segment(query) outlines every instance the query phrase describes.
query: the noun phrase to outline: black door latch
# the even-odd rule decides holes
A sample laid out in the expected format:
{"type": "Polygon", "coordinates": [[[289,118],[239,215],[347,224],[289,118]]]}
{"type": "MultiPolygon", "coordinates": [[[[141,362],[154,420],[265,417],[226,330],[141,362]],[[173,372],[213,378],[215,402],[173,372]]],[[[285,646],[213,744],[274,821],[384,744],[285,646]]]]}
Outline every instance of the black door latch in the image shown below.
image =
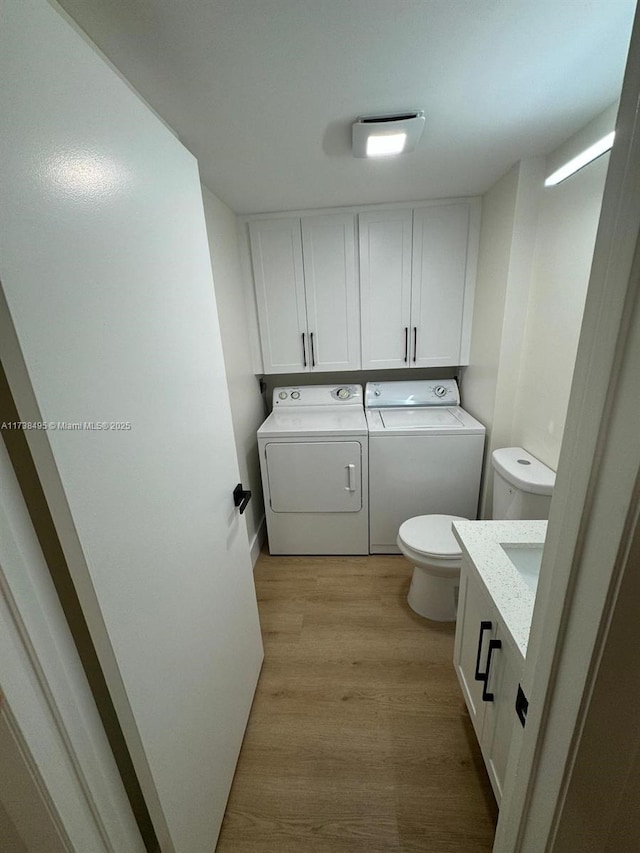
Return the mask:
{"type": "Polygon", "coordinates": [[[529,703],[522,689],[519,683],[515,705],[516,714],[523,728],[525,727],[529,703]]]}
{"type": "Polygon", "coordinates": [[[242,484],[243,483],[238,483],[233,492],[234,505],[239,508],[240,514],[243,514],[251,498],[252,494],[250,490],[244,490],[242,484]]]}

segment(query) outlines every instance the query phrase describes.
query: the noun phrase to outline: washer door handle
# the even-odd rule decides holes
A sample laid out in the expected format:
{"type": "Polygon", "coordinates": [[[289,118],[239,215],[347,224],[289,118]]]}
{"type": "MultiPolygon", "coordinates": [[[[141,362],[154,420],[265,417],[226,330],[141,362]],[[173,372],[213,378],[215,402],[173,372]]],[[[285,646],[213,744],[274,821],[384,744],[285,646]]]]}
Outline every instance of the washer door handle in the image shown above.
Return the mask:
{"type": "Polygon", "coordinates": [[[352,492],[356,492],[355,477],[355,464],[350,463],[345,466],[347,471],[347,485],[345,488],[346,491],[352,492]]]}

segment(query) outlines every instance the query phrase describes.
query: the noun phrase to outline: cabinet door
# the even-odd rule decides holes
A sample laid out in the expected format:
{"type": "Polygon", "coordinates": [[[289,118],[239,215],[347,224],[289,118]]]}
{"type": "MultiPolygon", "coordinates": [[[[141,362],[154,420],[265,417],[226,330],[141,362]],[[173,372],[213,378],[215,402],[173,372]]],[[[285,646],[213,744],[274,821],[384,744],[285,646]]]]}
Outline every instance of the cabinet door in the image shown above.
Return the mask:
{"type": "Polygon", "coordinates": [[[494,699],[486,708],[481,747],[498,806],[501,801],[504,779],[516,716],[515,707],[518,686],[522,670],[522,664],[517,652],[512,648],[503,628],[499,624],[496,638],[502,642],[501,648],[495,650],[492,657],[488,685],[489,691],[493,693],[494,699]]]}
{"type": "Polygon", "coordinates": [[[301,231],[299,218],[280,218],[253,221],[249,226],[251,249],[264,369],[264,373],[283,373],[309,370],[311,365],[307,325],[304,284],[301,231]]]}
{"type": "Polygon", "coordinates": [[[491,601],[469,570],[463,561],[461,572],[454,652],[454,665],[463,694],[478,739],[481,743],[487,703],[482,699],[483,682],[475,679],[476,667],[482,672],[486,671],[489,642],[496,637],[495,609],[491,601]]]}
{"type": "Polygon", "coordinates": [[[362,369],[400,368],[408,366],[410,345],[412,209],[394,209],[362,213],[359,217],[359,242],[362,319],[362,369]]]}
{"type": "Polygon", "coordinates": [[[309,338],[308,358],[312,369],[323,371],[351,370],[360,368],[360,318],[355,233],[355,216],[351,214],[304,216],[302,225],[304,272],[309,338]]]}
{"type": "Polygon", "coordinates": [[[461,363],[461,351],[465,297],[469,268],[468,250],[470,217],[470,205],[467,201],[448,204],[441,204],[415,209],[413,227],[412,289],[411,308],[411,365],[418,367],[433,367],[457,365],[461,363]]]}

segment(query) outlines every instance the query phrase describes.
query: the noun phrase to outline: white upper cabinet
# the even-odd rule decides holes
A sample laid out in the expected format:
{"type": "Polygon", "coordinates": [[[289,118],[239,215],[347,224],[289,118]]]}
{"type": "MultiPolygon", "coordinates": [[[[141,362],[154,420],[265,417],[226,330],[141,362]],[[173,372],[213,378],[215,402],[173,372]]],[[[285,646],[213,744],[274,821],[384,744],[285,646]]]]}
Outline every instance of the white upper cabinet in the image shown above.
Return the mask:
{"type": "Polygon", "coordinates": [[[303,269],[301,227],[299,218],[267,219],[251,222],[249,227],[257,306],[265,373],[278,373],[295,372],[307,369],[307,321],[303,269]]]}
{"type": "Polygon", "coordinates": [[[362,213],[359,217],[360,272],[362,304],[362,339],[363,369],[383,369],[407,366],[409,362],[411,290],[412,209],[392,209],[362,213]]]}
{"type": "Polygon", "coordinates": [[[249,229],[263,361],[265,373],[351,370],[360,368],[360,326],[359,295],[355,233],[355,214],[337,214],[290,218],[268,218],[250,221],[249,229]]]}
{"type": "Polygon", "coordinates": [[[355,216],[351,214],[308,216],[302,219],[302,234],[308,329],[312,370],[331,371],[358,369],[360,365],[360,307],[355,234],[355,216]]]}
{"type": "Polygon", "coordinates": [[[269,374],[319,371],[374,370],[413,367],[452,367],[468,364],[479,233],[480,200],[473,198],[426,202],[416,206],[356,209],[346,212],[292,216],[267,216],[248,220],[264,372],[269,374]]]}
{"type": "Polygon", "coordinates": [[[453,203],[415,209],[413,223],[412,282],[411,310],[412,326],[412,365],[420,367],[437,367],[461,364],[462,325],[467,276],[470,208],[466,203],[453,203]]]}
{"type": "Polygon", "coordinates": [[[468,362],[479,228],[479,199],[469,199],[434,203],[411,209],[395,209],[362,213],[360,219],[361,282],[363,327],[362,369],[457,366],[468,362]]]}

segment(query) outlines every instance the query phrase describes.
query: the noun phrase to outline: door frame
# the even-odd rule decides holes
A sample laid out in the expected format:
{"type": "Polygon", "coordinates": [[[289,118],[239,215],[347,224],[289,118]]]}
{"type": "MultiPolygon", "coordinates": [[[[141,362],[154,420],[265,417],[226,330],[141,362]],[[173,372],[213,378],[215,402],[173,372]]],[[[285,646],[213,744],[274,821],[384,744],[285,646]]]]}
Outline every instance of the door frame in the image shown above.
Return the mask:
{"type": "MultiPolygon", "coordinates": [[[[610,159],[561,454],[522,684],[530,704],[525,730],[516,725],[493,853],[529,853],[554,850],[558,833],[568,818],[563,809],[571,785],[579,781],[577,762],[592,699],[612,630],[623,616],[617,608],[619,591],[627,572],[636,570],[629,555],[637,532],[640,503],[640,432],[637,428],[640,367],[640,301],[638,297],[640,255],[640,22],[636,13],[617,123],[615,144],[610,159]]],[[[607,781],[607,794],[614,798],[625,790],[628,768],[626,762],[607,781]]],[[[616,731],[617,741],[638,734],[621,728],[616,731]]]]}
{"type": "Polygon", "coordinates": [[[16,758],[7,770],[6,785],[0,785],[0,801],[29,850],[48,850],[47,837],[63,850],[86,849],[115,853],[123,848],[140,853],[145,849],[102,724],[18,482],[3,440],[0,439],[0,621],[0,727],[14,745],[11,752],[16,758]]]}

